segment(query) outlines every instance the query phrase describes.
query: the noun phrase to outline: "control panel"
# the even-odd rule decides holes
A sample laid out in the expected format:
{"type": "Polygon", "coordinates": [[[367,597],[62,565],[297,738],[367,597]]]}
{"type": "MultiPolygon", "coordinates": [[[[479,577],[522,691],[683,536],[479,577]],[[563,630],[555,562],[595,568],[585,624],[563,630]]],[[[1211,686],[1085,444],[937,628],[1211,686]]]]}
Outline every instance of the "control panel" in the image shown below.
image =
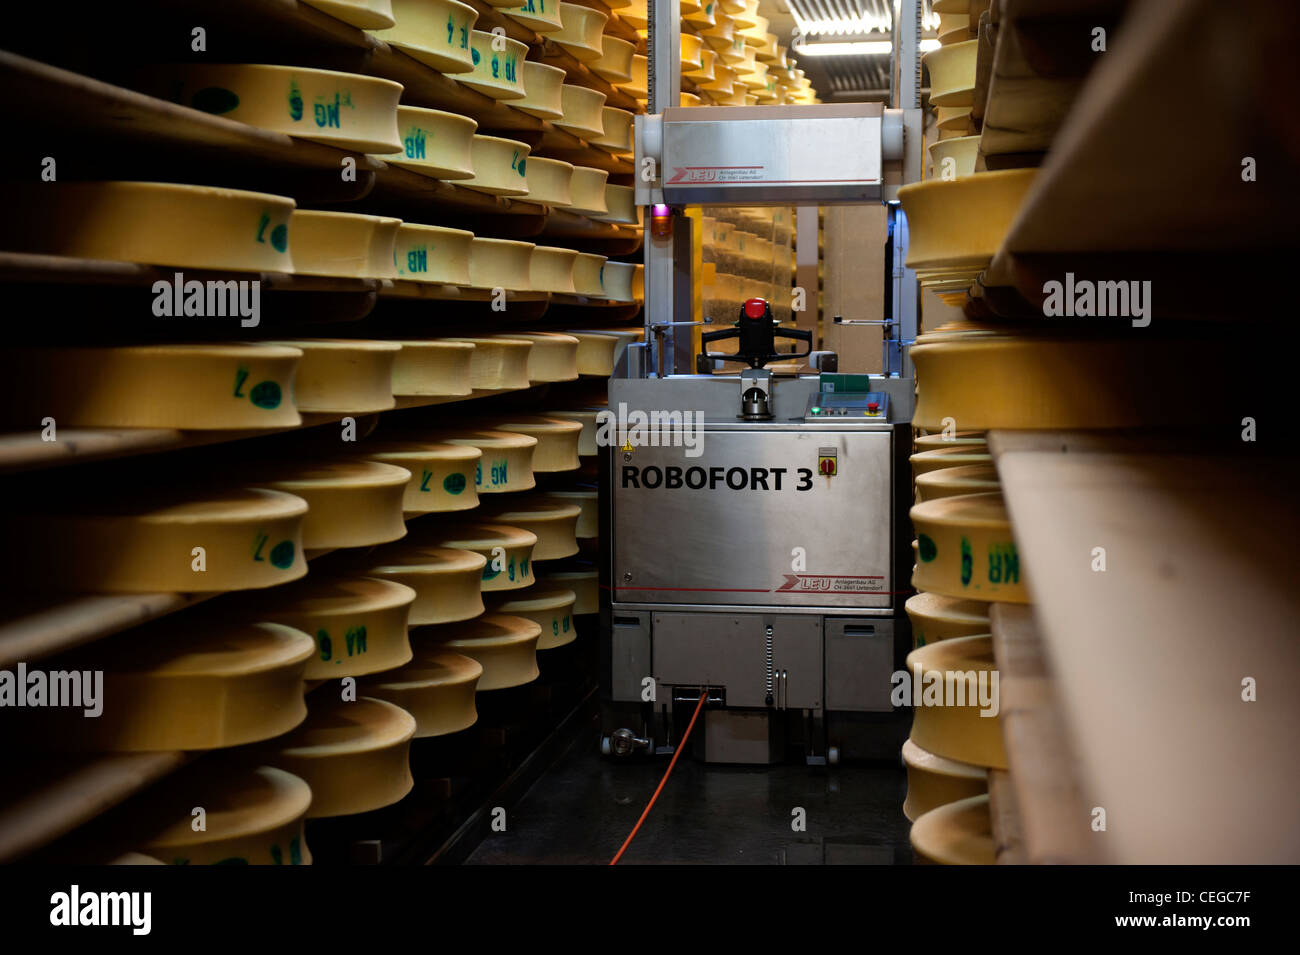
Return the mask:
{"type": "Polygon", "coordinates": [[[854,392],[820,391],[813,395],[810,400],[804,417],[804,421],[823,420],[838,418],[850,418],[856,420],[871,419],[883,422],[889,421],[888,395],[883,392],[854,392]]]}

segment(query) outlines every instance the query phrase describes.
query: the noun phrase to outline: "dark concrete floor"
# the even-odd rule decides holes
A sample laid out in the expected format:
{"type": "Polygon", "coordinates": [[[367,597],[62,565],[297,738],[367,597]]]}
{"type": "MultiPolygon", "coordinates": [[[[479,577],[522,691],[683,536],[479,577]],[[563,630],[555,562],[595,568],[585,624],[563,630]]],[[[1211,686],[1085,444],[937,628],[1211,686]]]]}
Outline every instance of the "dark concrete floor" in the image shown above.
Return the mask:
{"type": "MultiPolygon", "coordinates": [[[[641,830],[624,856],[621,864],[910,864],[907,821],[901,810],[906,788],[905,773],[896,762],[818,768],[795,764],[766,767],[729,767],[697,763],[683,755],[641,830]],[[806,832],[792,831],[793,809],[806,811],[806,832]]],[[[588,734],[582,734],[506,816],[507,831],[490,835],[470,856],[468,864],[606,864],[635,823],[668,764],[668,756],[650,760],[616,761],[599,757],[588,734]]]]}

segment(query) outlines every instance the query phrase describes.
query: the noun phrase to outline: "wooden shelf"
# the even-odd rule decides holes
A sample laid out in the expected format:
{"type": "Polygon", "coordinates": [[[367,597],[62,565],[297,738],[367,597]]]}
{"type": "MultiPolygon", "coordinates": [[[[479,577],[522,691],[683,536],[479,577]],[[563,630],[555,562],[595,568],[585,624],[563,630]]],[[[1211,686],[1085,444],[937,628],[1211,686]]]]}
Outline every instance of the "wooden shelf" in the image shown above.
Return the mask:
{"type": "MultiPolygon", "coordinates": [[[[1104,434],[993,432],[989,439],[1031,594],[1043,665],[1053,677],[1063,730],[1048,728],[1037,742],[1041,755],[1056,737],[1070,740],[1085,818],[1081,820],[1088,848],[1104,861],[1123,864],[1266,864],[1293,861],[1300,843],[1294,796],[1300,786],[1300,766],[1292,757],[1300,700],[1286,683],[1300,668],[1295,622],[1300,616],[1292,532],[1300,524],[1294,459],[1270,459],[1244,445],[1233,455],[1208,455],[1203,438],[1191,438],[1184,452],[1133,450],[1133,437],[1112,443],[1104,434]],[[1106,832],[1091,831],[1092,807],[1106,810],[1106,832]],[[1243,680],[1257,680],[1257,701],[1243,701],[1243,680]],[[1104,548],[1106,570],[1092,570],[1098,547],[1104,548]]],[[[1026,794],[1037,784],[1020,776],[1017,792],[1032,856],[1035,843],[1030,807],[1051,803],[1026,794]]],[[[1005,652],[1023,621],[996,607],[994,625],[1005,652]]],[[[1032,753],[1033,742],[1011,737],[1010,753],[1032,753]]],[[[1006,686],[1013,727],[1020,703],[1006,686]]],[[[1012,777],[1027,766],[1022,755],[1014,755],[1012,777]]]]}

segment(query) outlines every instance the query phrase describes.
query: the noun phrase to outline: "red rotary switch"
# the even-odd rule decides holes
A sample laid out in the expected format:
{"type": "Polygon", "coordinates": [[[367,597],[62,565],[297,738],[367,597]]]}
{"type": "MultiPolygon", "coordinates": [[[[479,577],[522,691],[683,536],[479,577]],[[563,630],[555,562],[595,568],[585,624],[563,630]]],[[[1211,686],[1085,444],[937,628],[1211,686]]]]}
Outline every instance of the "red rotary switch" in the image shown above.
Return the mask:
{"type": "Polygon", "coordinates": [[[766,301],[760,298],[750,298],[744,304],[744,312],[747,317],[754,320],[761,319],[764,315],[766,311],[767,305],[766,301]]]}

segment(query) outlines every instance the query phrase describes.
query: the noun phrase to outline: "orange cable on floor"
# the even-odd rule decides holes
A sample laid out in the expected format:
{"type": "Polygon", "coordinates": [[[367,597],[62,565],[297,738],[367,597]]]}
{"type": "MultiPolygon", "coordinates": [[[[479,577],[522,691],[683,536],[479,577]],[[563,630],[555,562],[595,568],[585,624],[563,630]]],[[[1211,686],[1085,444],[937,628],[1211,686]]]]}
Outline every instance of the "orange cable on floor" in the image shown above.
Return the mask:
{"type": "Polygon", "coordinates": [[[707,688],[701,695],[693,714],[683,735],[675,750],[665,773],[643,812],[627,838],[609,864],[616,865],[638,832],[642,824],[645,820],[673,770],[678,757],[685,747],[697,718],[707,698],[708,694],[707,688]]]}

